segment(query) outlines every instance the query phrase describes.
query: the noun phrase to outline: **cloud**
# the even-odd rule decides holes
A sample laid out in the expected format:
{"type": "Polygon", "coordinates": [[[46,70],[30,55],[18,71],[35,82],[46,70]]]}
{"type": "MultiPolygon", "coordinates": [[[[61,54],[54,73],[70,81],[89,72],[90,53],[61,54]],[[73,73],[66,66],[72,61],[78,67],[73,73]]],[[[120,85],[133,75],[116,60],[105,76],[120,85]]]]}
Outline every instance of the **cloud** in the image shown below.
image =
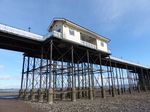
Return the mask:
{"type": "Polygon", "coordinates": [[[92,1],[92,3],[91,8],[93,13],[93,17],[96,18],[97,24],[101,29],[102,30],[106,32],[113,31],[117,31],[119,34],[119,30],[121,30],[124,32],[130,33],[129,36],[130,34],[137,35],[142,34],[145,30],[147,31],[148,29],[148,32],[150,28],[147,29],[147,25],[148,21],[146,20],[150,20],[150,18],[149,14],[150,10],[149,6],[150,4],[149,0],[135,0],[137,1],[131,0],[123,0],[125,1],[117,0],[101,0],[97,1],[92,1]]]}
{"type": "Polygon", "coordinates": [[[12,76],[7,76],[9,75],[5,76],[0,76],[0,80],[20,80],[20,76],[14,76],[16,75],[12,76]]]}
{"type": "Polygon", "coordinates": [[[5,84],[1,84],[0,87],[2,89],[7,89],[14,88],[18,88],[19,90],[20,86],[20,83],[9,83],[5,84]]]}
{"type": "Polygon", "coordinates": [[[4,69],[5,67],[1,65],[0,64],[0,69],[4,69]]]}

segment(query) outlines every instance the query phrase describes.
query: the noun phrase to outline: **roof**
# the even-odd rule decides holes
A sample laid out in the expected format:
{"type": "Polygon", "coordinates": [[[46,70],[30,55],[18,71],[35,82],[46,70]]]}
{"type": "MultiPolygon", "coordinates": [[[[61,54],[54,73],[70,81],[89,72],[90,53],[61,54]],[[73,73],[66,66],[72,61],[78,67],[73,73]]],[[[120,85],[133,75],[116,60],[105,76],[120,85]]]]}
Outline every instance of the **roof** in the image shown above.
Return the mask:
{"type": "Polygon", "coordinates": [[[114,57],[110,56],[110,59],[116,61],[120,62],[118,63],[123,63],[132,65],[144,68],[149,69],[150,69],[149,67],[135,63],[121,59],[114,57]]]}
{"type": "Polygon", "coordinates": [[[12,27],[6,25],[0,24],[0,31],[6,33],[15,35],[26,38],[38,41],[43,41],[44,39],[44,37],[40,35],[39,35],[29,32],[22,30],[12,27]]]}
{"type": "Polygon", "coordinates": [[[56,21],[61,21],[65,23],[78,28],[79,29],[81,29],[87,32],[91,33],[91,34],[96,36],[107,41],[108,42],[111,40],[109,39],[94,32],[83,27],[79,25],[64,18],[54,18],[50,25],[49,24],[48,30],[49,32],[51,28],[55,22],[56,21]]]}

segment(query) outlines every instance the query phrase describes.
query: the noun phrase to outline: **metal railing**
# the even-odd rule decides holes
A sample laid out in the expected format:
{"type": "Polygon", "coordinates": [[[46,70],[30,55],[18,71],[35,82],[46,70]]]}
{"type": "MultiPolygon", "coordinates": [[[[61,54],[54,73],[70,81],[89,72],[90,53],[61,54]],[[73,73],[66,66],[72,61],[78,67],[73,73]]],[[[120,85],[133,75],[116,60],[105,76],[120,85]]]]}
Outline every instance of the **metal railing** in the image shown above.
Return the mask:
{"type": "Polygon", "coordinates": [[[90,43],[82,40],[81,39],[80,43],[85,46],[96,49],[96,45],[90,43]]]}
{"type": "Polygon", "coordinates": [[[61,38],[61,33],[56,31],[54,31],[47,33],[44,37],[44,39],[50,38],[52,36],[59,38],[61,38]]]}

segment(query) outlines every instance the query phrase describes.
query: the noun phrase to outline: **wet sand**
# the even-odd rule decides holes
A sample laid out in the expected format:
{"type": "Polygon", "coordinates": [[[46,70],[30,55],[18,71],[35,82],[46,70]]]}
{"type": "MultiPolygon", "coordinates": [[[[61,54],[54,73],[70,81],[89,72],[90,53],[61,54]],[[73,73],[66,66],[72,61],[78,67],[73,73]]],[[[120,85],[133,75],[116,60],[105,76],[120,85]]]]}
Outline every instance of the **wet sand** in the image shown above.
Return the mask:
{"type": "Polygon", "coordinates": [[[51,105],[45,103],[41,103],[26,101],[20,101],[16,99],[0,99],[0,112],[150,112],[150,91],[146,92],[137,93],[130,94],[118,95],[115,97],[107,97],[106,99],[98,98],[91,100],[85,99],[77,100],[77,102],[65,101],[58,101],[51,105]]]}
{"type": "Polygon", "coordinates": [[[22,101],[20,101],[16,99],[0,99],[0,112],[44,112],[40,109],[36,109],[30,106],[32,105],[25,103],[22,101]]]}
{"type": "Polygon", "coordinates": [[[4,92],[0,92],[0,112],[42,112],[44,111],[38,108],[39,109],[37,109],[33,107],[32,108],[30,104],[23,102],[25,101],[20,101],[16,98],[18,98],[18,93],[4,92]]]}

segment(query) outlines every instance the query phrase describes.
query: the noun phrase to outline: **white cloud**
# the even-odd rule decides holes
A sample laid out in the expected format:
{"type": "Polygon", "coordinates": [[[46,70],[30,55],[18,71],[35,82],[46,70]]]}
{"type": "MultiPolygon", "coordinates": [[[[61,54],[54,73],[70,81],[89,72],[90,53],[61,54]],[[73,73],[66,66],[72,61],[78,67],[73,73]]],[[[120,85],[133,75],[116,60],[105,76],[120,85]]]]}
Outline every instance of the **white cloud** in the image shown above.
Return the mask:
{"type": "Polygon", "coordinates": [[[0,80],[20,80],[20,76],[17,76],[13,75],[15,76],[11,76],[5,75],[7,76],[0,76],[0,80]]]}
{"type": "Polygon", "coordinates": [[[0,69],[6,68],[4,66],[0,65],[0,69]]]}
{"type": "Polygon", "coordinates": [[[148,22],[145,23],[144,21],[149,20],[150,18],[149,14],[150,10],[150,4],[149,0],[123,0],[125,1],[117,0],[100,0],[98,1],[92,1],[92,5],[91,6],[94,17],[98,22],[99,27],[103,27],[101,29],[104,31],[112,31],[116,30],[117,31],[123,29],[121,30],[126,30],[126,31],[130,30],[130,34],[131,32],[133,35],[137,33],[140,34],[142,34],[146,29],[147,31],[147,24],[148,22]],[[144,24],[142,23],[144,22],[144,24]]]}
{"type": "Polygon", "coordinates": [[[9,83],[5,84],[1,84],[0,87],[2,89],[7,89],[14,88],[18,88],[19,90],[20,86],[20,83],[9,83]]]}

